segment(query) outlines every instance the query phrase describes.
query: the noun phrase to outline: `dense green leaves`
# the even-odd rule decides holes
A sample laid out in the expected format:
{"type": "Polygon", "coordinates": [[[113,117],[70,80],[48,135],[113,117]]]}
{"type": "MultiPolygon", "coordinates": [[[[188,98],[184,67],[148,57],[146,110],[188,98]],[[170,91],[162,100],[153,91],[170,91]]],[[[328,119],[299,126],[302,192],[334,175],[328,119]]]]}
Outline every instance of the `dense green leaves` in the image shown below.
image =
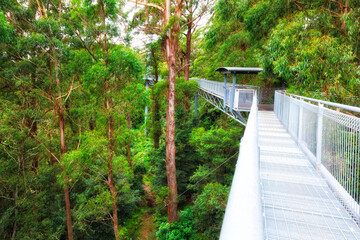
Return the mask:
{"type": "MultiPolygon", "coordinates": [[[[238,124],[204,101],[199,99],[198,117],[194,118],[194,96],[197,89],[196,81],[184,81],[181,77],[183,55],[179,54],[176,64],[179,77],[176,81],[176,163],[180,213],[178,221],[172,224],[165,223],[168,188],[165,164],[166,143],[164,134],[166,123],[168,68],[163,50],[163,29],[161,11],[148,7],[136,13],[131,27],[122,12],[123,2],[111,0],[33,1],[0,1],[0,146],[0,235],[5,239],[65,239],[67,234],[64,189],[69,186],[74,239],[114,239],[114,202],[117,209],[119,233],[121,238],[196,239],[217,239],[236,162],[239,143],[243,130],[238,124]],[[146,51],[135,51],[121,43],[131,43],[128,31],[146,25],[145,33],[161,35],[158,40],[147,45],[146,51]],[[143,78],[144,74],[159,76],[163,79],[146,90],[143,78]],[[144,106],[149,106],[150,111],[145,125],[144,106]],[[63,130],[65,149],[60,138],[63,130]],[[124,24],[127,30],[120,30],[124,24]]],[[[214,70],[221,66],[261,66],[265,70],[260,77],[238,77],[238,82],[263,86],[287,86],[289,91],[334,101],[347,103],[350,98],[359,97],[360,76],[359,63],[359,27],[360,7],[358,1],[350,0],[345,2],[325,0],[309,1],[264,0],[217,0],[208,25],[192,33],[192,51],[190,71],[194,77],[205,77],[211,79],[223,79],[214,70]]],[[[184,14],[182,19],[173,19],[186,26],[187,20],[194,16],[184,14]]],[[[202,6],[200,1],[185,2],[190,12],[192,6],[202,6]]],[[[180,50],[184,55],[185,39],[180,39],[180,50]]],[[[163,3],[157,0],[153,4],[163,3]]]]}
{"type": "Polygon", "coordinates": [[[322,33],[325,24],[330,25],[329,17],[323,15],[319,12],[309,12],[296,14],[291,22],[283,20],[273,31],[268,41],[264,46],[264,54],[263,63],[266,67],[266,69],[270,69],[281,78],[287,79],[288,84],[302,93],[307,92],[313,92],[320,96],[322,92],[324,98],[334,101],[340,101],[349,95],[354,94],[360,82],[357,67],[354,61],[355,57],[350,45],[340,43],[339,39],[322,33]],[[265,65],[270,64],[270,66],[265,65]]]}
{"type": "Polygon", "coordinates": [[[260,1],[240,0],[226,1],[218,0],[214,10],[211,23],[205,34],[205,43],[200,48],[199,55],[195,61],[194,71],[197,76],[215,79],[221,79],[219,75],[213,73],[216,68],[222,66],[261,66],[265,70],[258,79],[248,78],[239,78],[240,82],[266,86],[288,86],[290,91],[328,100],[347,103],[350,99],[358,97],[358,93],[360,77],[359,72],[359,4],[355,1],[330,1],[326,0],[310,1],[287,1],[283,0],[269,1],[260,1]]]}
{"type": "Polygon", "coordinates": [[[188,239],[190,240],[195,239],[218,239],[220,234],[221,225],[226,206],[229,188],[217,183],[206,185],[201,193],[194,202],[193,206],[188,207],[180,213],[179,220],[172,224],[166,223],[161,223],[159,229],[156,233],[157,239],[168,240],[174,240],[179,239],[183,240],[188,239]]]}

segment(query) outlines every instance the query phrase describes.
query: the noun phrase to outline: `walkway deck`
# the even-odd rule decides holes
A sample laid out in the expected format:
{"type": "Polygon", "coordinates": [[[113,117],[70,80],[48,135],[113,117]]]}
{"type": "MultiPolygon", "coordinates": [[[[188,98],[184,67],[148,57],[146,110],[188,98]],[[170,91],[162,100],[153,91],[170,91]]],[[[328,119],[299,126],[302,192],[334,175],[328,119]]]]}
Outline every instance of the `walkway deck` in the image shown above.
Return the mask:
{"type": "Polygon", "coordinates": [[[262,187],[263,200],[265,215],[265,227],[266,239],[307,239],[360,239],[360,229],[341,204],[335,197],[328,186],[325,181],[314,168],[306,157],[299,149],[295,142],[287,132],[273,112],[266,111],[259,111],[258,120],[258,132],[260,152],[260,175],[262,187]]]}

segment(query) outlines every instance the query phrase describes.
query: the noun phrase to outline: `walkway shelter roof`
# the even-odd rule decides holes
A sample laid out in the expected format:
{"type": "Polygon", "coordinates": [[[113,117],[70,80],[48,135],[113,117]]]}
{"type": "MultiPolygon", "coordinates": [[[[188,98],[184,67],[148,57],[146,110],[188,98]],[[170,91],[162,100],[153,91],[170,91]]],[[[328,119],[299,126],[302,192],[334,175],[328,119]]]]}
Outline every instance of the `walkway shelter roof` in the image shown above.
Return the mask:
{"type": "Polygon", "coordinates": [[[221,67],[219,68],[218,68],[214,71],[217,71],[223,74],[257,74],[263,70],[262,68],[248,67],[221,67]]]}

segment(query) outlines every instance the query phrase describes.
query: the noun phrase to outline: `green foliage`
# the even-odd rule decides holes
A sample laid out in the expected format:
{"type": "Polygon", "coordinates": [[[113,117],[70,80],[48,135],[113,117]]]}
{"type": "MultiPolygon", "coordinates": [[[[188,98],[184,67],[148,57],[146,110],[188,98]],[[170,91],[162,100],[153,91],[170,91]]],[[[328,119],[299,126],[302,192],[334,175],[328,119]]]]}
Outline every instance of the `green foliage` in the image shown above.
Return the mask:
{"type": "Polygon", "coordinates": [[[292,12],[293,4],[292,2],[285,0],[276,0],[274,1],[260,1],[254,5],[247,11],[246,11],[244,19],[245,29],[251,33],[252,38],[256,40],[260,40],[261,38],[266,37],[269,32],[269,30],[276,26],[278,22],[278,20],[286,14],[292,12]]]}
{"type": "Polygon", "coordinates": [[[193,219],[193,223],[196,230],[200,233],[198,239],[218,239],[219,237],[222,222],[226,207],[227,200],[230,189],[218,183],[210,183],[204,187],[202,192],[194,202],[193,211],[194,215],[193,219]]]}
{"type": "Polygon", "coordinates": [[[112,161],[117,194],[116,196],[120,226],[129,218],[139,202],[143,176],[146,172],[140,150],[134,152],[138,155],[132,169],[128,162],[125,145],[129,139],[144,142],[144,138],[132,137],[143,124],[143,108],[149,98],[142,83],[142,65],[133,51],[120,44],[114,44],[113,37],[118,37],[116,22],[120,14],[119,9],[122,3],[113,0],[95,1],[86,1],[74,0],[71,5],[55,1],[31,1],[26,4],[18,1],[0,1],[0,47],[2,51],[0,58],[0,163],[2,167],[0,171],[0,181],[2,185],[0,189],[0,235],[5,239],[65,239],[67,235],[64,200],[64,186],[70,186],[70,201],[75,239],[114,239],[114,234],[109,216],[113,199],[107,186],[109,142],[106,137],[107,132],[106,123],[109,112],[104,111],[104,97],[112,97],[116,139],[112,161]],[[66,156],[60,148],[59,114],[64,111],[66,156]],[[131,119],[135,122],[133,129],[126,126],[124,113],[132,113],[131,119]],[[104,93],[104,77],[109,80],[111,91],[104,93]],[[105,27],[108,37],[104,38],[104,27],[101,20],[102,12],[106,17],[105,27]]]}
{"type": "Polygon", "coordinates": [[[300,13],[294,16],[294,20],[290,22],[284,20],[274,29],[268,42],[266,43],[263,61],[264,65],[271,64],[265,69],[272,69],[273,72],[283,78],[298,91],[303,94],[305,92],[323,92],[325,98],[334,101],[338,101],[350,94],[354,94],[359,83],[359,77],[357,68],[354,61],[355,56],[352,51],[350,46],[340,43],[338,39],[328,35],[323,34],[321,29],[325,24],[329,24],[329,17],[320,17],[321,13],[311,11],[311,12],[300,13]]]}
{"type": "Polygon", "coordinates": [[[329,0],[307,1],[302,2],[281,0],[272,1],[236,0],[228,1],[218,0],[214,8],[212,18],[205,34],[205,41],[200,43],[197,57],[194,62],[194,71],[195,76],[221,80],[221,76],[213,72],[216,68],[222,66],[260,66],[265,70],[258,79],[252,77],[239,78],[238,82],[254,84],[262,86],[288,86],[290,91],[327,100],[347,103],[352,98],[356,99],[358,95],[359,75],[359,20],[359,3],[355,1],[348,1],[348,6],[346,10],[340,7],[338,3],[329,0]]]}
{"type": "Polygon", "coordinates": [[[231,184],[232,177],[237,157],[232,155],[238,152],[239,141],[243,131],[239,128],[222,129],[224,128],[212,129],[207,131],[202,127],[195,129],[191,132],[190,144],[195,147],[196,150],[199,154],[204,165],[199,166],[194,173],[190,180],[193,184],[205,177],[206,179],[198,185],[194,185],[190,184],[189,187],[201,190],[200,186],[203,186],[210,182],[218,182],[222,184],[229,185],[231,184]],[[210,176],[206,177],[211,171],[231,157],[233,158],[215,171],[210,176]]]}
{"type": "MultiPolygon", "coordinates": [[[[89,226],[86,222],[91,221],[101,221],[105,220],[112,210],[112,197],[109,189],[106,184],[108,168],[108,153],[107,148],[108,144],[108,140],[98,133],[94,132],[86,132],[81,139],[82,144],[78,150],[71,151],[64,156],[63,160],[63,164],[65,168],[63,175],[59,180],[64,184],[70,185],[79,184],[83,189],[81,193],[76,194],[76,203],[77,207],[74,212],[78,222],[78,227],[86,232],[89,226]]],[[[137,193],[132,190],[132,181],[134,174],[130,168],[126,159],[124,156],[116,156],[113,161],[114,180],[119,199],[119,204],[128,208],[132,208],[137,203],[138,199],[137,193]]],[[[126,214],[126,208],[124,208],[125,212],[122,214],[126,214]]]]}
{"type": "MultiPolygon", "coordinates": [[[[0,119],[0,236],[5,239],[66,239],[66,227],[64,197],[64,187],[69,186],[75,239],[114,239],[111,217],[114,198],[117,204],[121,238],[140,238],[142,230],[140,226],[144,215],[155,212],[157,229],[152,229],[159,239],[218,239],[219,232],[237,156],[238,146],[243,130],[238,124],[204,101],[199,99],[199,115],[196,120],[193,116],[194,106],[192,100],[197,89],[196,82],[176,79],[176,162],[180,210],[179,221],[172,224],[166,223],[166,208],[168,191],[165,164],[165,133],[168,67],[165,62],[162,46],[164,37],[147,46],[149,54],[134,51],[118,42],[130,43],[128,31],[120,35],[119,26],[128,23],[122,12],[123,1],[107,0],[71,0],[68,5],[56,1],[0,1],[0,119]],[[59,114],[64,111],[66,155],[60,147],[59,114]],[[146,92],[142,74],[159,75],[163,78],[146,92]],[[109,166],[112,166],[116,194],[113,198],[108,185],[109,166]],[[114,136],[110,142],[108,134],[110,116],[113,120],[114,136]],[[144,106],[150,106],[151,115],[145,126],[144,106]],[[144,135],[145,127],[150,136],[144,135]]],[[[335,1],[325,0],[309,1],[264,0],[219,0],[215,3],[209,25],[193,33],[193,51],[191,71],[193,76],[219,80],[224,79],[215,69],[221,66],[262,66],[265,70],[261,77],[238,77],[238,83],[268,86],[284,84],[288,86],[290,91],[334,101],[346,102],[348,97],[359,97],[359,27],[360,7],[358,1],[350,0],[346,10],[335,1]]],[[[135,15],[131,29],[143,24],[147,33],[158,34],[164,32],[161,12],[153,8],[146,8],[135,15]]],[[[165,31],[175,23],[186,23],[186,19],[172,17],[165,31]]],[[[153,0],[153,4],[162,4],[161,0],[153,0]]]]}
{"type": "Polygon", "coordinates": [[[164,222],[160,224],[159,229],[156,233],[157,239],[167,240],[184,239],[218,239],[219,237],[223,216],[225,211],[229,188],[217,183],[211,183],[206,185],[201,193],[194,202],[193,206],[186,207],[183,211],[180,212],[178,221],[171,224],[164,222]]]}
{"type": "Polygon", "coordinates": [[[347,22],[346,23],[346,27],[348,38],[348,42],[353,46],[353,50],[356,55],[359,56],[360,51],[359,47],[360,40],[359,35],[360,37],[360,8],[356,8],[349,12],[347,15],[343,16],[343,21],[347,22]]]}
{"type": "Polygon", "coordinates": [[[3,12],[0,11],[0,43],[7,42],[9,42],[12,36],[12,31],[13,31],[11,27],[7,24],[6,18],[3,13],[3,12]]]}
{"type": "Polygon", "coordinates": [[[188,207],[179,214],[179,219],[178,221],[173,223],[174,224],[169,224],[168,222],[164,222],[160,225],[159,229],[156,233],[157,240],[193,240],[197,239],[196,235],[196,231],[194,227],[194,216],[193,209],[192,207],[188,207]]]}

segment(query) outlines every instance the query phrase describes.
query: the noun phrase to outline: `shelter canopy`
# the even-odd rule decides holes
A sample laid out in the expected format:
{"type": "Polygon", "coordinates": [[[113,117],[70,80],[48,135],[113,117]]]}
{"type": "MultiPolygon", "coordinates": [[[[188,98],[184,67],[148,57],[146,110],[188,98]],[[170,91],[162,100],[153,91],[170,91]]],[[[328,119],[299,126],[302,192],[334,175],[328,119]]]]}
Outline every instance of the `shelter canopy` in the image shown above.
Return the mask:
{"type": "Polygon", "coordinates": [[[262,68],[248,67],[221,67],[219,68],[218,68],[214,71],[217,71],[223,74],[257,74],[263,70],[262,68]]]}

